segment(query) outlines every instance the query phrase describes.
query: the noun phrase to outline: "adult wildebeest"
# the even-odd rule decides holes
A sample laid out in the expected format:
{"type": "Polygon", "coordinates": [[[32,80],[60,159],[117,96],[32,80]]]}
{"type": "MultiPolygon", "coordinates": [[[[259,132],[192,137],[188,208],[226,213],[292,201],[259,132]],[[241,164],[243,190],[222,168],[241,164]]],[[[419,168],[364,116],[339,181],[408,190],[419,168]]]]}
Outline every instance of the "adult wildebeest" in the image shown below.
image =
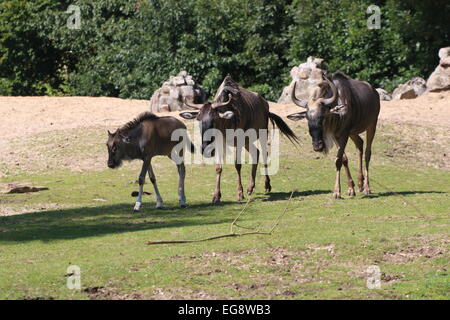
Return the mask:
{"type": "MultiPolygon", "coordinates": [[[[178,129],[182,129],[186,130],[186,126],[179,120],[173,117],[168,116],[164,117],[159,117],[149,112],[144,112],[135,119],[126,124],[113,133],[108,131],[108,140],[106,144],[108,149],[109,156],[108,163],[108,168],[117,168],[121,165],[123,160],[131,160],[138,159],[143,160],[142,169],[139,176],[139,193],[134,207],[134,211],[139,211],[142,203],[142,195],[146,172],[148,173],[156,194],[156,208],[163,208],[163,201],[156,183],[156,178],[151,165],[151,159],[155,156],[161,155],[171,157],[173,148],[180,142],[171,140],[172,133],[178,129]]],[[[178,189],[179,203],[181,207],[186,207],[186,202],[184,190],[185,168],[183,160],[183,150],[180,150],[178,157],[176,162],[179,176],[179,184],[178,189]]],[[[189,144],[192,152],[194,147],[188,140],[184,141],[189,144]]]]}
{"type": "Polygon", "coordinates": [[[340,168],[344,165],[348,182],[348,195],[355,196],[354,184],[348,166],[348,159],[345,153],[345,148],[349,137],[353,140],[359,152],[358,184],[360,191],[366,194],[370,194],[369,179],[369,166],[371,155],[371,148],[375,133],[380,107],[380,101],[378,93],[369,83],[352,79],[338,70],[333,76],[331,81],[323,74],[324,80],[314,90],[310,96],[309,101],[300,100],[295,97],[295,84],[292,93],[293,103],[307,110],[302,112],[289,115],[288,118],[295,121],[306,118],[308,122],[309,132],[312,138],[313,149],[318,152],[328,152],[335,143],[338,148],[336,162],[336,181],[334,191],[334,198],[341,198],[340,177],[340,168]],[[363,141],[359,135],[366,130],[365,173],[365,179],[362,171],[363,141]]]}
{"type": "MultiPolygon", "coordinates": [[[[215,142],[205,138],[205,133],[211,129],[218,129],[224,137],[226,135],[226,131],[231,129],[235,132],[240,129],[245,133],[252,129],[256,132],[256,139],[260,139],[260,130],[268,130],[268,122],[270,118],[273,125],[277,125],[281,132],[293,142],[297,141],[297,137],[285,122],[278,116],[270,112],[268,102],[258,94],[240,87],[230,76],[227,76],[219,88],[214,98],[214,102],[207,102],[204,104],[192,104],[186,103],[190,108],[198,110],[195,112],[184,112],[179,115],[186,119],[196,119],[201,122],[202,146],[202,153],[215,142]]],[[[243,199],[243,189],[241,179],[241,168],[242,164],[236,159],[240,159],[241,149],[237,144],[235,139],[234,146],[236,149],[236,156],[235,166],[238,176],[238,180],[237,197],[239,201],[243,199]]],[[[222,164],[216,164],[216,186],[213,198],[213,203],[220,202],[221,196],[220,182],[222,171],[222,164]]],[[[252,165],[251,180],[247,190],[248,195],[253,193],[255,185],[255,179],[260,152],[257,149],[256,159],[253,159],[252,165]]],[[[267,170],[267,163],[264,161],[265,173],[265,191],[270,193],[271,189],[270,179],[267,170]]],[[[245,149],[249,151],[249,142],[245,141],[245,149]]]]}

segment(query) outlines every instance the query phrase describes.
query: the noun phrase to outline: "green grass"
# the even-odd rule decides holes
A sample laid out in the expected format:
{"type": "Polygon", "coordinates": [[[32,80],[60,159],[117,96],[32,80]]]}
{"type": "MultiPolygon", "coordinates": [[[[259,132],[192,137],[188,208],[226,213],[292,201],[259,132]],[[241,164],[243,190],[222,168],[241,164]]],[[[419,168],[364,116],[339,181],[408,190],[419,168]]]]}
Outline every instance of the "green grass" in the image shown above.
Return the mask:
{"type": "MultiPolygon", "coordinates": [[[[227,238],[201,243],[148,246],[146,242],[152,240],[198,239],[228,232],[231,222],[245,204],[236,202],[236,176],[233,166],[224,166],[222,204],[211,205],[215,174],[214,167],[195,165],[187,167],[186,192],[189,208],[178,208],[176,167],[166,158],[155,159],[155,171],[166,208],[156,211],[154,195],[146,196],[140,213],[132,213],[134,199],[129,196],[138,186],[129,183],[137,178],[139,163],[126,164],[122,169],[76,173],[68,171],[50,171],[45,174],[9,175],[0,182],[28,181],[49,187],[49,191],[30,194],[0,195],[0,205],[12,209],[33,208],[32,212],[0,218],[0,298],[12,299],[31,298],[81,299],[96,298],[232,298],[315,299],[448,299],[450,290],[449,257],[450,171],[429,168],[387,155],[385,151],[392,146],[382,136],[376,141],[372,165],[372,195],[332,200],[331,191],[334,181],[333,157],[322,158],[311,152],[309,139],[302,133],[302,145],[299,152],[284,141],[279,173],[272,177],[273,193],[263,194],[263,177],[258,176],[256,194],[242,218],[239,225],[269,229],[286,205],[291,191],[296,190],[286,215],[272,236],[257,235],[235,238],[227,238]],[[66,268],[71,265],[80,266],[82,288],[103,287],[97,294],[68,290],[66,286],[66,268]],[[379,266],[382,273],[381,289],[367,289],[365,271],[370,264],[379,266]]],[[[354,147],[349,145],[350,162],[354,178],[356,165],[354,147]]],[[[249,180],[249,166],[243,166],[244,184],[249,180]]],[[[342,171],[342,188],[346,190],[345,177],[342,171]]],[[[153,193],[152,184],[146,184],[146,190],[153,193]]]]}

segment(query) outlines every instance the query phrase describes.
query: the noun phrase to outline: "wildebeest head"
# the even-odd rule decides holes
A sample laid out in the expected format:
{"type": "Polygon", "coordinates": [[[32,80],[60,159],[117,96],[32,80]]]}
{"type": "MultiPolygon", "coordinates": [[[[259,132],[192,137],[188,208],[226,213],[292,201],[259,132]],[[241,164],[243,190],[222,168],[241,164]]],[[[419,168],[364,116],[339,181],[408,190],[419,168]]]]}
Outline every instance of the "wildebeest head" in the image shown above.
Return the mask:
{"type": "Polygon", "coordinates": [[[113,169],[120,167],[125,157],[125,145],[129,142],[129,138],[125,136],[117,129],[116,132],[112,133],[108,130],[108,139],[106,144],[108,151],[108,167],[113,169]]]}
{"type": "Polygon", "coordinates": [[[333,106],[335,105],[338,97],[337,89],[333,82],[329,80],[326,76],[323,76],[324,80],[315,88],[308,101],[302,99],[298,99],[295,95],[296,83],[294,84],[291,96],[294,103],[298,106],[306,109],[305,111],[288,115],[288,118],[295,121],[306,118],[308,122],[309,132],[312,139],[312,143],[314,151],[319,152],[323,152],[326,147],[324,140],[324,119],[331,113],[335,113],[333,106]],[[333,96],[326,98],[327,93],[329,96],[329,90],[330,88],[333,96]]]}
{"type": "Polygon", "coordinates": [[[208,152],[207,148],[213,145],[214,139],[205,138],[206,131],[210,129],[222,129],[225,121],[232,119],[236,116],[236,111],[232,104],[232,95],[228,93],[228,100],[224,102],[207,102],[203,104],[190,104],[185,99],[185,105],[192,109],[198,111],[190,112],[183,112],[179,115],[185,119],[195,119],[201,123],[202,147],[202,153],[206,156],[214,156],[214,149],[208,152]]]}

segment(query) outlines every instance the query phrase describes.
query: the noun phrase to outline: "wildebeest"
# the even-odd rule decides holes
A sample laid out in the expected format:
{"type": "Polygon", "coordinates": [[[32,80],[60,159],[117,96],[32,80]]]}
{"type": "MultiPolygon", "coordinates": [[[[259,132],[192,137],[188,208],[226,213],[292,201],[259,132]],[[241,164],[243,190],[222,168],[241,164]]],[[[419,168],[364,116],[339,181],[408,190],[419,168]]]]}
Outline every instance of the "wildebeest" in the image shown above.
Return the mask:
{"type": "MultiPolygon", "coordinates": [[[[142,168],[139,177],[139,193],[134,208],[135,211],[139,211],[142,201],[143,186],[145,181],[145,176],[147,172],[155,190],[156,198],[156,208],[163,208],[163,201],[158,188],[155,175],[151,163],[152,158],[159,155],[171,157],[172,150],[180,141],[172,141],[171,138],[173,132],[178,129],[182,129],[186,130],[186,126],[179,120],[171,116],[159,117],[149,112],[144,112],[132,121],[129,122],[112,133],[108,131],[108,137],[107,146],[109,155],[108,164],[108,168],[117,168],[121,165],[123,160],[130,160],[139,159],[143,161],[142,168]]],[[[181,159],[177,165],[179,177],[178,193],[180,207],[186,207],[186,201],[184,189],[185,169],[183,158],[182,150],[180,150],[179,159],[181,159]]],[[[184,140],[185,142],[190,144],[191,151],[193,151],[193,146],[190,141],[184,140]]]]}
{"type": "Polygon", "coordinates": [[[340,177],[340,168],[344,165],[348,182],[348,195],[355,196],[354,184],[348,166],[348,159],[345,153],[345,148],[349,137],[354,141],[359,153],[358,184],[360,191],[368,195],[371,191],[369,184],[369,165],[371,157],[371,147],[375,135],[380,107],[380,101],[378,93],[369,83],[355,80],[337,70],[333,76],[331,81],[323,74],[324,79],[314,90],[307,101],[297,99],[295,95],[295,84],[292,91],[292,99],[295,104],[307,110],[305,111],[289,115],[288,118],[295,121],[306,118],[308,122],[309,132],[312,138],[313,149],[318,152],[328,152],[335,143],[338,148],[335,164],[337,172],[333,198],[341,198],[340,177]],[[366,130],[365,173],[365,180],[363,173],[362,165],[363,149],[363,141],[359,135],[366,130]]]}
{"type": "MultiPolygon", "coordinates": [[[[232,129],[235,130],[241,129],[245,132],[250,129],[254,129],[257,134],[256,139],[260,139],[259,130],[268,129],[268,122],[270,118],[273,125],[277,125],[281,132],[293,142],[297,141],[298,138],[285,122],[278,116],[270,112],[268,102],[258,94],[241,87],[228,75],[219,88],[214,98],[214,102],[207,102],[204,104],[192,104],[186,103],[190,108],[198,110],[195,112],[184,112],[179,115],[186,119],[196,119],[201,122],[202,136],[202,153],[215,142],[205,139],[205,133],[210,129],[216,129],[220,131],[222,135],[226,135],[226,130],[232,129]]],[[[222,171],[222,164],[216,164],[216,186],[213,198],[213,203],[220,202],[221,196],[220,184],[222,171]]],[[[260,153],[258,149],[256,156],[252,163],[251,179],[247,191],[249,195],[253,193],[255,185],[255,179],[260,153]]],[[[241,170],[242,164],[236,159],[235,166],[238,176],[237,197],[239,201],[243,199],[243,189],[241,179],[241,170]]],[[[265,189],[267,193],[271,191],[270,179],[267,171],[267,164],[265,161],[265,189]]],[[[241,150],[235,150],[238,160],[241,150]]],[[[246,140],[245,147],[249,152],[249,144],[246,140]]],[[[238,149],[236,143],[236,141],[234,147],[238,149]]]]}

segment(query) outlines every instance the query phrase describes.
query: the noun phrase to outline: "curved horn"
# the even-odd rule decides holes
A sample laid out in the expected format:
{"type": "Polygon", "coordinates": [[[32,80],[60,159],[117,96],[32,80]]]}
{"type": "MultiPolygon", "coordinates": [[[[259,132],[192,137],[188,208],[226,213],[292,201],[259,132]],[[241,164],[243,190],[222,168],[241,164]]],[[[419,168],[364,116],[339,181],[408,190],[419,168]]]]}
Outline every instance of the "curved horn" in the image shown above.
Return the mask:
{"type": "Polygon", "coordinates": [[[332,97],[325,99],[322,100],[322,103],[325,105],[329,105],[335,101],[336,101],[337,97],[337,89],[334,83],[330,80],[324,74],[323,76],[329,85],[332,91],[332,97]]]}
{"type": "Polygon", "coordinates": [[[202,104],[192,104],[188,103],[186,96],[184,99],[184,104],[189,108],[195,110],[199,110],[204,105],[202,104]]]}
{"type": "Polygon", "coordinates": [[[230,104],[232,99],[232,95],[230,94],[228,94],[228,101],[224,102],[213,103],[212,108],[217,108],[229,105],[230,104]]]}
{"type": "Polygon", "coordinates": [[[294,85],[291,94],[292,101],[298,106],[302,108],[307,108],[307,102],[303,100],[298,99],[295,94],[296,90],[296,86],[297,82],[295,80],[294,85]]]}

